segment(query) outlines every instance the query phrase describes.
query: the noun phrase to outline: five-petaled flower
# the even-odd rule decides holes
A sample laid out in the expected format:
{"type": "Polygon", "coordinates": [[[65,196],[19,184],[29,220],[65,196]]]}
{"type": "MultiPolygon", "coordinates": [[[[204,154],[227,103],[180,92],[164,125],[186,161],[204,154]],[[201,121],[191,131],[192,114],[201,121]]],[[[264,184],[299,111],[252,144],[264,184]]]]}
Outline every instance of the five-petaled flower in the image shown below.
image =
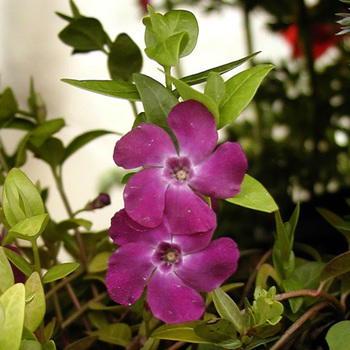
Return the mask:
{"type": "Polygon", "coordinates": [[[191,321],[199,319],[205,311],[205,303],[198,292],[208,292],[217,288],[236,271],[239,253],[236,243],[231,238],[221,238],[210,242],[214,229],[190,235],[173,235],[165,216],[159,226],[152,228],[147,228],[138,224],[128,217],[125,210],[121,210],[112,218],[111,227],[109,233],[115,243],[120,246],[110,258],[106,278],[106,283],[111,299],[123,305],[131,305],[139,299],[147,284],[147,300],[153,315],[167,323],[177,323],[191,321]]]}
{"type": "Polygon", "coordinates": [[[215,118],[203,104],[193,100],[178,103],[171,111],[167,120],[169,127],[177,139],[178,151],[169,134],[159,126],[148,123],[142,123],[119,140],[116,144],[114,152],[114,159],[116,164],[126,169],[143,167],[143,169],[131,177],[127,183],[124,192],[125,211],[136,222],[146,227],[155,227],[161,223],[164,214],[166,215],[174,234],[191,234],[197,232],[205,232],[216,226],[216,216],[202,196],[223,199],[233,197],[239,192],[247,166],[247,160],[239,144],[235,142],[225,142],[216,149],[218,139],[215,118]]]}

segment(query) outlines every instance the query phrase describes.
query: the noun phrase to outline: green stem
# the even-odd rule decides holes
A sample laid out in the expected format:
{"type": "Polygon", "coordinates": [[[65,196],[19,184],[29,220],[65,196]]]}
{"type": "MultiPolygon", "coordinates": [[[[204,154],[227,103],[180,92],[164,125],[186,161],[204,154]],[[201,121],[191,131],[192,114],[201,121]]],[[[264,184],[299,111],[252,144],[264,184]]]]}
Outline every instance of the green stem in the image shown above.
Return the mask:
{"type": "Polygon", "coordinates": [[[35,118],[35,115],[29,112],[22,110],[17,110],[17,113],[22,115],[35,118]]]}
{"type": "Polygon", "coordinates": [[[165,74],[165,78],[166,88],[170,91],[172,91],[171,74],[171,66],[163,66],[165,74]]]}
{"type": "Polygon", "coordinates": [[[33,240],[32,243],[32,248],[34,256],[34,263],[35,269],[38,273],[41,279],[41,266],[39,252],[38,246],[36,240],[33,240]]]}
{"type": "Polygon", "coordinates": [[[133,112],[135,119],[138,115],[138,112],[136,104],[134,101],[130,101],[130,102],[133,112]]]}

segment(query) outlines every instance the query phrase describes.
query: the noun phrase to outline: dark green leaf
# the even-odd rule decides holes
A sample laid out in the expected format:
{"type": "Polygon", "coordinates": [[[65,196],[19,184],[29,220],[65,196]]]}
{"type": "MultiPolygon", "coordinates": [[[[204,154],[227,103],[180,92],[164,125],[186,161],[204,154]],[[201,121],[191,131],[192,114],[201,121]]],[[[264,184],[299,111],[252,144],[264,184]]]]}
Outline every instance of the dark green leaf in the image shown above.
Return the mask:
{"type": "Polygon", "coordinates": [[[80,339],[68,345],[64,350],[86,350],[91,348],[96,342],[98,338],[98,336],[96,335],[94,336],[88,336],[80,339]]]}
{"type": "Polygon", "coordinates": [[[74,86],[80,88],[93,92],[108,96],[126,99],[130,101],[140,101],[140,96],[136,87],[135,84],[127,82],[122,81],[108,80],[83,80],[63,79],[60,80],[64,82],[74,86]]]}
{"type": "Polygon", "coordinates": [[[115,132],[106,130],[94,130],[82,134],[78,136],[69,143],[64,152],[64,156],[62,162],[62,163],[73,154],[85,145],[99,137],[109,134],[116,134],[115,132]]]}
{"type": "Polygon", "coordinates": [[[45,103],[42,98],[40,94],[36,93],[35,89],[34,88],[34,83],[32,78],[31,77],[30,86],[30,94],[28,100],[28,105],[32,114],[33,117],[39,124],[44,122],[46,118],[47,114],[45,103]]]}
{"type": "Polygon", "coordinates": [[[61,140],[57,138],[51,137],[43,143],[41,147],[35,147],[32,145],[28,148],[34,153],[35,157],[40,158],[52,167],[55,168],[62,163],[64,155],[65,149],[64,151],[64,146],[61,140]]]}
{"type": "Polygon", "coordinates": [[[73,272],[79,267],[79,263],[61,263],[63,264],[56,265],[50,268],[45,274],[42,279],[42,283],[46,284],[62,278],[68,275],[73,272]]]}
{"type": "Polygon", "coordinates": [[[248,105],[252,99],[261,83],[263,79],[268,73],[268,72],[274,68],[272,65],[260,65],[248,69],[238,74],[226,81],[226,94],[222,101],[219,109],[220,113],[220,121],[219,128],[221,128],[227,124],[235,120],[248,105]]]}
{"type": "Polygon", "coordinates": [[[30,136],[30,141],[34,146],[38,148],[42,146],[45,141],[51,136],[60,130],[65,126],[65,121],[61,118],[57,118],[59,119],[55,119],[44,122],[31,131],[30,136]]]}
{"type": "Polygon", "coordinates": [[[1,93],[0,98],[0,120],[9,119],[13,117],[17,111],[18,107],[15,97],[11,88],[7,88],[1,93]]]}
{"type": "Polygon", "coordinates": [[[70,229],[75,229],[79,227],[83,227],[87,230],[89,230],[91,228],[92,224],[92,222],[88,220],[82,219],[68,219],[63,221],[62,221],[57,224],[57,230],[60,231],[66,231],[70,229]]]}
{"type": "Polygon", "coordinates": [[[200,322],[194,329],[195,333],[200,337],[204,339],[213,343],[220,343],[226,340],[233,339],[237,339],[237,334],[234,326],[231,322],[226,319],[220,318],[212,319],[200,322]]]}
{"type": "Polygon", "coordinates": [[[350,271],[350,252],[346,252],[334,258],[325,265],[321,273],[320,279],[323,283],[331,279],[339,276],[345,273],[350,271]]]}
{"type": "Polygon", "coordinates": [[[238,60],[233,61],[229,63],[212,68],[205,71],[188,76],[179,79],[189,85],[193,85],[202,83],[206,81],[208,77],[211,72],[216,72],[220,74],[223,74],[237,67],[256,56],[256,55],[261,52],[257,52],[255,53],[238,60]]]}
{"type": "Polygon", "coordinates": [[[67,25],[59,34],[59,38],[66,44],[72,47],[77,50],[81,50],[87,52],[89,51],[100,50],[104,51],[104,46],[106,42],[106,35],[101,24],[97,19],[93,18],[83,17],[79,17],[67,25]]]}
{"type": "Polygon", "coordinates": [[[80,13],[78,8],[73,1],[74,0],[70,0],[69,2],[72,13],[74,18],[76,19],[82,17],[80,13]]]}
{"type": "Polygon", "coordinates": [[[10,249],[7,249],[5,246],[5,251],[6,255],[11,262],[22,272],[28,277],[33,273],[33,269],[32,268],[28,261],[26,260],[19,254],[10,249]]]}
{"type": "Polygon", "coordinates": [[[132,81],[132,73],[140,73],[142,66],[142,55],[140,50],[131,38],[127,34],[123,33],[118,35],[116,39],[113,43],[111,47],[110,52],[108,56],[108,66],[110,74],[113,80],[117,80],[132,81]]]}
{"type": "Polygon", "coordinates": [[[241,191],[235,197],[227,199],[228,202],[252,209],[270,213],[278,210],[278,206],[272,197],[268,192],[263,186],[263,185],[252,177],[247,174],[246,173],[242,183],[241,191]]]}
{"type": "Polygon", "coordinates": [[[110,324],[107,326],[96,331],[90,332],[90,335],[94,336],[98,336],[99,340],[118,345],[125,347],[128,345],[131,339],[131,335],[132,335],[130,327],[127,324],[123,323],[113,323],[115,324],[110,324]]]}
{"type": "Polygon", "coordinates": [[[23,118],[15,117],[17,118],[13,119],[8,122],[3,124],[2,126],[3,128],[20,130],[29,131],[33,130],[35,128],[35,124],[32,122],[26,119],[21,119],[23,118]]]}
{"type": "Polygon", "coordinates": [[[326,338],[325,338],[328,344],[329,348],[329,350],[347,350],[349,349],[350,339],[350,321],[346,320],[345,321],[341,321],[332,326],[327,333],[326,338]]]}
{"type": "MultiPolygon", "coordinates": [[[[282,288],[283,286],[285,292],[300,290],[304,288],[303,284],[299,281],[298,281],[290,279],[282,281],[282,288]]],[[[299,310],[303,303],[303,297],[298,297],[294,298],[290,298],[288,299],[292,312],[295,313],[299,310]]]]}
{"type": "Polygon", "coordinates": [[[143,103],[147,121],[153,123],[162,127],[168,129],[167,123],[167,119],[168,115],[171,110],[178,102],[174,95],[161,84],[155,80],[145,75],[141,74],[134,74],[133,77],[143,103]]]}

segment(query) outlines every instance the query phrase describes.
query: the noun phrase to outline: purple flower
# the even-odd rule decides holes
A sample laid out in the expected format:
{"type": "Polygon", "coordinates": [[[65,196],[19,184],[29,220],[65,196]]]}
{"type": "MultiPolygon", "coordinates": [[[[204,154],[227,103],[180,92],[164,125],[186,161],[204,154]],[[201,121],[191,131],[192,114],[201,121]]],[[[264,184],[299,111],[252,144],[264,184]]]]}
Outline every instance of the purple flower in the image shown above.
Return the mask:
{"type": "Polygon", "coordinates": [[[116,144],[114,152],[114,159],[116,163],[126,169],[131,169],[140,167],[144,168],[129,179],[124,191],[125,210],[133,220],[146,227],[156,227],[162,220],[163,214],[167,215],[173,234],[187,234],[207,231],[216,225],[216,216],[205,201],[202,196],[224,199],[235,196],[239,191],[247,166],[246,158],[239,144],[234,142],[225,142],[214,151],[217,144],[218,136],[215,120],[213,116],[203,104],[193,100],[177,104],[171,111],[167,120],[169,127],[176,137],[179,149],[178,152],[170,136],[161,128],[153,124],[142,123],[119,140],[116,144]]]}
{"type": "Polygon", "coordinates": [[[214,229],[204,232],[188,235],[172,235],[167,221],[165,217],[160,225],[154,228],[145,228],[128,217],[125,210],[120,210],[112,219],[110,235],[115,243],[121,247],[110,257],[106,278],[106,285],[111,298],[116,302],[123,305],[131,305],[139,299],[147,284],[147,300],[152,313],[158,318],[167,323],[180,323],[199,319],[205,311],[205,303],[198,292],[208,292],[217,288],[236,271],[239,253],[236,243],[230,238],[220,238],[210,243],[214,229]]]}

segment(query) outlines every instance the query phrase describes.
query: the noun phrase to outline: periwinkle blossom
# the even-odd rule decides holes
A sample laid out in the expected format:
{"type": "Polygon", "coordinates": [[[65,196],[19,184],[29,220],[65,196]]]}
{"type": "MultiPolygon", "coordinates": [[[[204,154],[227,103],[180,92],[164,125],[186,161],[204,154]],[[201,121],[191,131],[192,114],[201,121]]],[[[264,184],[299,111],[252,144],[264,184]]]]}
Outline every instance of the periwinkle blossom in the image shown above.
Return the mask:
{"type": "Polygon", "coordinates": [[[205,311],[205,303],[199,292],[208,292],[217,288],[236,271],[239,253],[236,243],[231,238],[221,238],[210,242],[214,229],[204,232],[188,235],[172,235],[166,216],[158,227],[152,228],[143,227],[128,217],[125,210],[120,210],[112,219],[110,235],[114,242],[121,247],[110,257],[106,277],[106,285],[111,299],[120,304],[125,305],[132,305],[139,299],[147,285],[147,298],[148,304],[154,316],[169,324],[191,321],[199,319],[205,311]]]}
{"type": "Polygon", "coordinates": [[[178,151],[168,133],[160,127],[149,123],[142,123],[128,133],[117,142],[114,151],[114,162],[125,169],[144,168],[131,177],[127,183],[124,192],[125,211],[133,220],[146,227],[155,227],[161,223],[164,214],[167,216],[174,234],[188,234],[196,232],[204,232],[216,226],[216,216],[202,196],[223,199],[233,197],[239,192],[243,178],[247,168],[247,160],[239,144],[235,142],[225,142],[216,149],[218,139],[215,118],[203,104],[193,100],[189,100],[178,104],[170,111],[167,121],[170,128],[176,138],[178,146],[178,151]]]}

